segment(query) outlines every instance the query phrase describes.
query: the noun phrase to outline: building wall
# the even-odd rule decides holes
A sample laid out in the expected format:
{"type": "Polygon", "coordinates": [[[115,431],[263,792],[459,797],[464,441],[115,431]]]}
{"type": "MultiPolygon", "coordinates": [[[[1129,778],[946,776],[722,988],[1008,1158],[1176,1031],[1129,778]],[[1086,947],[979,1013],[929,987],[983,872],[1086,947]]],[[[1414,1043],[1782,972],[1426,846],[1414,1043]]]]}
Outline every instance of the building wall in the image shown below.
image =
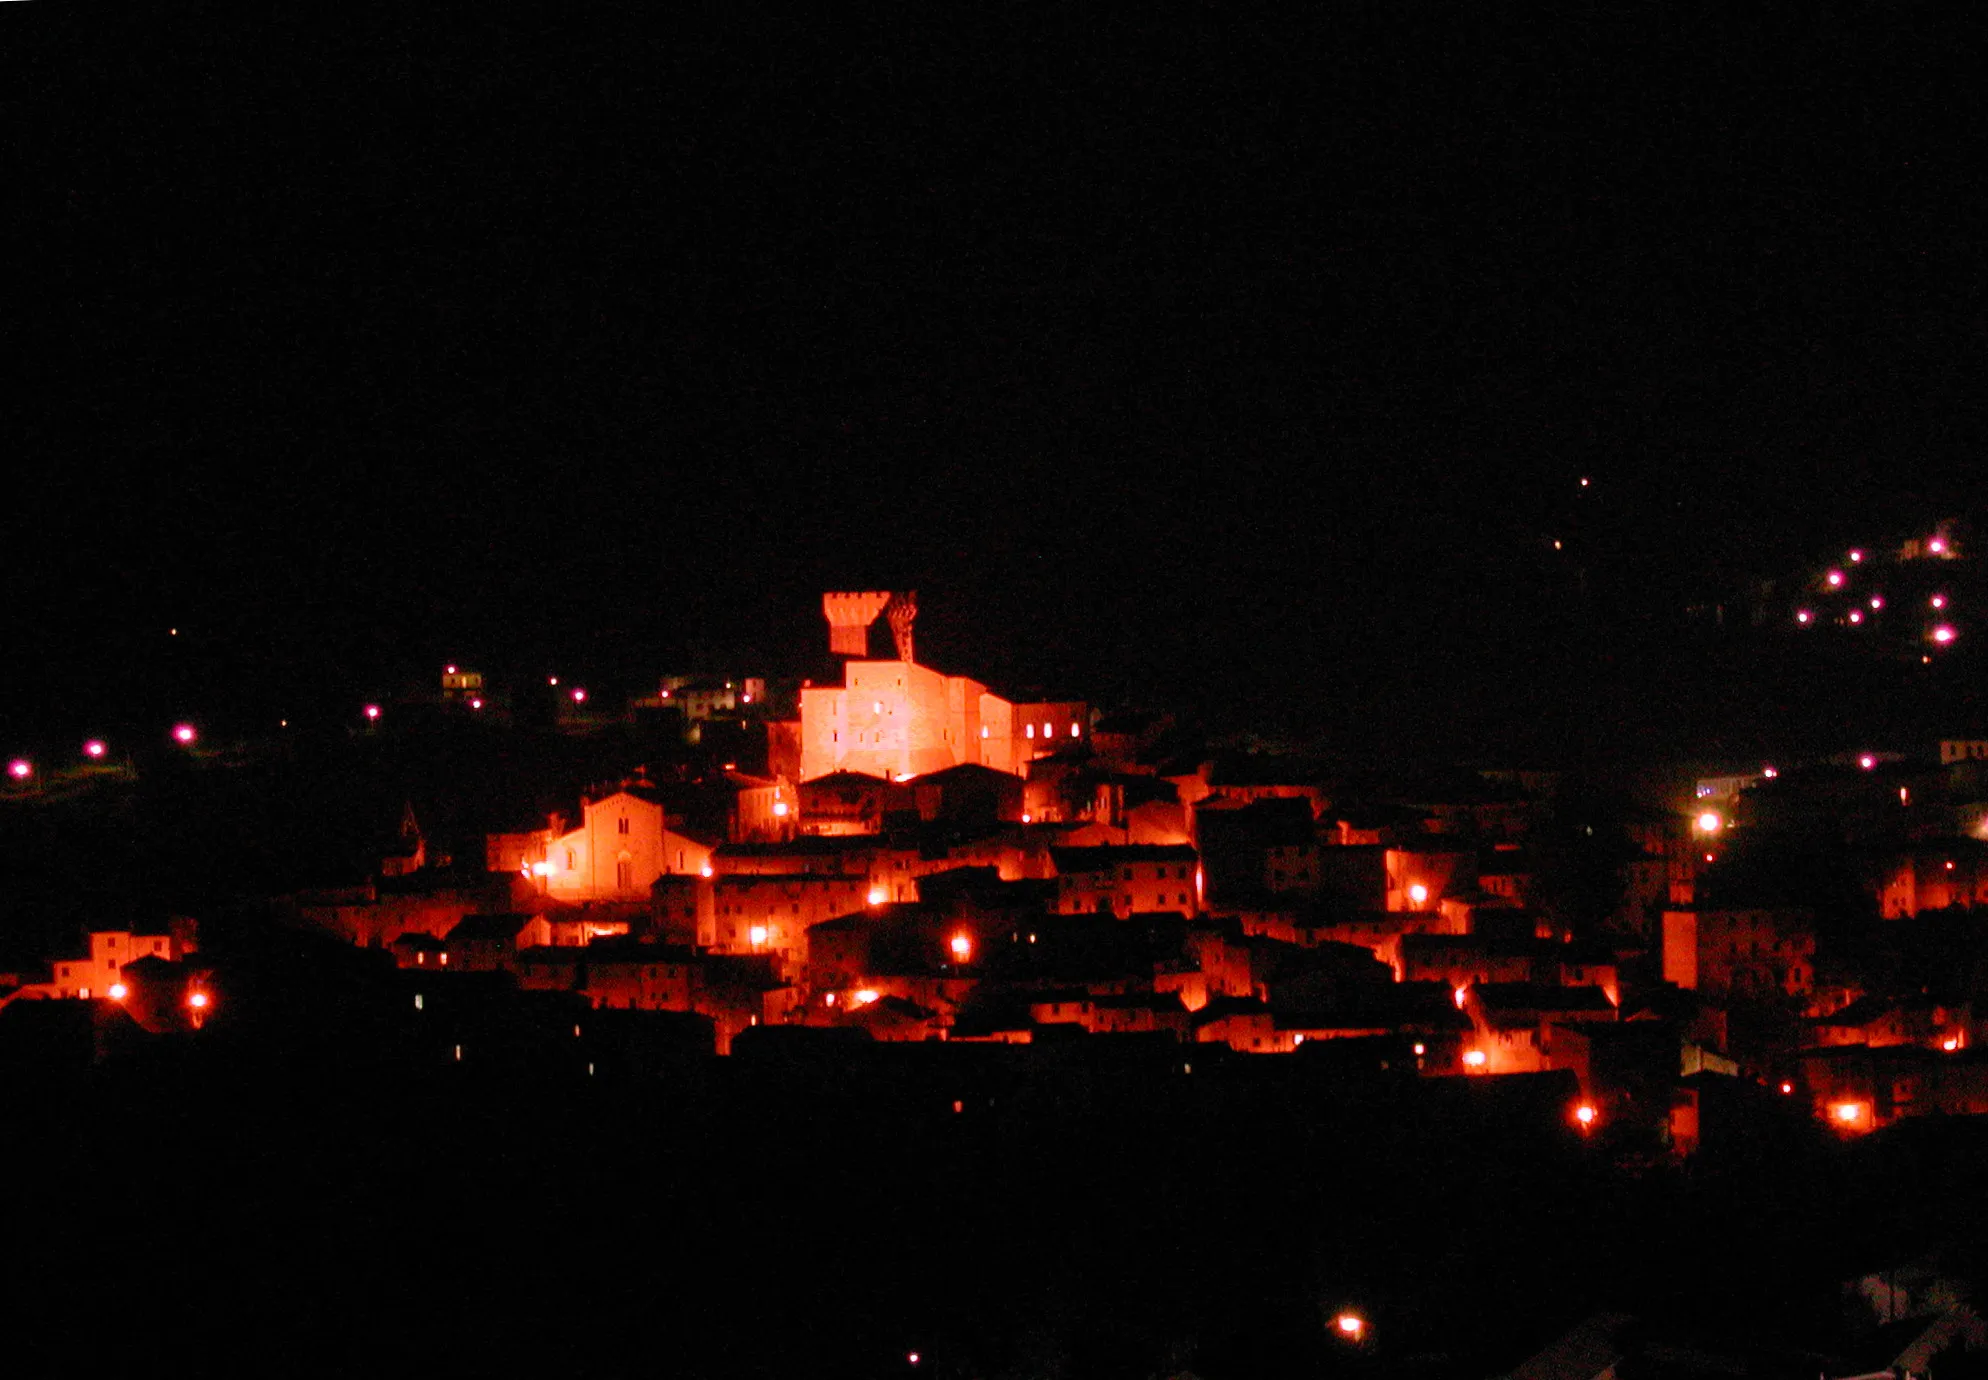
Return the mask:
{"type": "Polygon", "coordinates": [[[1019,776],[1033,756],[1066,746],[1087,732],[1087,710],[1079,703],[1016,707],[969,678],[948,676],[911,662],[853,660],[845,663],[843,686],[805,687],[801,692],[800,778],[806,782],[842,769],[898,781],[970,762],[1019,776]],[[1034,717],[1022,718],[1023,707],[1034,717]]]}
{"type": "Polygon", "coordinates": [[[58,997],[103,997],[117,980],[123,965],[143,957],[157,957],[176,961],[183,956],[178,947],[168,935],[133,934],[127,931],[94,931],[89,934],[89,953],[87,957],[56,960],[52,965],[51,994],[58,997]]]}

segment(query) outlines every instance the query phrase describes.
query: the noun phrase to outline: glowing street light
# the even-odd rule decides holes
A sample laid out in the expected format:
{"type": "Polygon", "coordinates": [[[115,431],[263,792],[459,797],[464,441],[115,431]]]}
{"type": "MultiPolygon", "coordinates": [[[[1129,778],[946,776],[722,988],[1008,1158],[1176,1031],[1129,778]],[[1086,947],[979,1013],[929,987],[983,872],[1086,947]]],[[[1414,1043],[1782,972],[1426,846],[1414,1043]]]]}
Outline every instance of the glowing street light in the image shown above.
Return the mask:
{"type": "Polygon", "coordinates": [[[27,781],[33,774],[33,764],[26,759],[17,758],[9,762],[7,770],[10,777],[17,781],[27,781]]]}
{"type": "Polygon", "coordinates": [[[1574,1118],[1580,1125],[1583,1130],[1591,1129],[1597,1117],[1596,1108],[1590,1104],[1583,1103],[1575,1108],[1573,1114],[1574,1118]]]}
{"type": "Polygon", "coordinates": [[[873,1003],[880,999],[880,994],[877,990],[865,988],[855,992],[852,999],[857,1006],[865,1006],[873,1003]]]}
{"type": "Polygon", "coordinates": [[[1835,1103],[1830,1109],[1833,1116],[1840,1124],[1849,1125],[1857,1123],[1861,1118],[1864,1110],[1863,1104],[1854,1102],[1835,1103]]]}
{"type": "Polygon", "coordinates": [[[183,746],[190,746],[196,741],[198,736],[197,731],[191,723],[180,723],[171,730],[171,736],[173,740],[183,746]]]}
{"type": "Polygon", "coordinates": [[[1805,626],[1809,624],[1813,621],[1813,614],[1811,610],[1805,609],[1797,610],[1795,617],[1798,624],[1805,626]]]}
{"type": "Polygon", "coordinates": [[[370,721],[377,721],[381,715],[381,707],[376,704],[366,704],[363,710],[364,717],[370,721]]]}
{"type": "Polygon", "coordinates": [[[1463,1061],[1465,1065],[1474,1069],[1483,1067],[1487,1061],[1487,1057],[1484,1051],[1474,1049],[1466,1052],[1463,1056],[1463,1061]]]}
{"type": "Polygon", "coordinates": [[[1467,986],[1458,986],[1453,989],[1453,999],[1457,1009],[1463,1009],[1467,999],[1467,986]]]}
{"type": "Polygon", "coordinates": [[[1825,582],[1829,588],[1834,589],[1842,587],[1846,578],[1843,571],[1832,569],[1825,575],[1825,582]]]}
{"type": "Polygon", "coordinates": [[[949,942],[949,949],[957,962],[964,963],[969,960],[972,950],[972,941],[968,935],[961,933],[953,936],[949,942]]]}
{"type": "Polygon", "coordinates": [[[1791,1081],[1783,1081],[1779,1086],[1779,1091],[1784,1095],[1788,1095],[1792,1094],[1794,1090],[1794,1086],[1791,1081]]]}
{"type": "Polygon", "coordinates": [[[1872,754],[1867,753],[1859,755],[1858,764],[1861,769],[1868,771],[1874,769],[1877,763],[1877,758],[1872,754]]]}
{"type": "Polygon", "coordinates": [[[882,906],[888,899],[888,892],[881,885],[870,888],[866,896],[866,903],[871,906],[882,906]]]}
{"type": "Polygon", "coordinates": [[[1931,638],[1935,643],[1943,646],[1951,644],[1957,637],[1957,631],[1950,625],[1942,624],[1935,627],[1931,633],[1931,638]]]}
{"type": "Polygon", "coordinates": [[[587,698],[587,692],[582,688],[575,687],[571,692],[571,698],[577,704],[581,704],[585,702],[587,698]]]}
{"type": "Polygon", "coordinates": [[[1853,563],[1860,563],[1864,555],[1863,551],[1859,549],[1852,549],[1848,554],[1848,559],[1853,563]]]}
{"type": "Polygon", "coordinates": [[[1936,610],[1943,610],[1946,606],[1947,602],[1947,597],[1943,594],[1934,594],[1929,600],[1930,607],[1936,610]]]}
{"type": "Polygon", "coordinates": [[[789,814],[789,805],[784,801],[776,801],[773,806],[773,813],[775,817],[784,818],[789,814]]]}
{"type": "Polygon", "coordinates": [[[1934,537],[1928,543],[1928,551],[1935,555],[1945,555],[1948,550],[1947,542],[1941,537],[1934,537]]]}
{"type": "Polygon", "coordinates": [[[210,1004],[210,997],[205,991],[195,990],[186,997],[186,1005],[197,1012],[205,1011],[210,1004]]]}
{"type": "Polygon", "coordinates": [[[1724,822],[1720,814],[1715,811],[1708,810],[1699,814],[1694,821],[1695,826],[1700,833],[1708,834],[1714,834],[1720,831],[1723,826],[1724,822]]]}
{"type": "Polygon", "coordinates": [[[1342,1339],[1351,1342],[1358,1342],[1363,1339],[1366,1327],[1365,1320],[1357,1314],[1350,1312],[1345,1312],[1338,1315],[1334,1321],[1335,1330],[1342,1339]]]}
{"type": "Polygon", "coordinates": [[[1881,596],[1873,595],[1869,601],[1869,607],[1873,610],[1881,610],[1884,606],[1884,601],[1881,596]]]}
{"type": "Polygon", "coordinates": [[[757,948],[763,946],[767,941],[769,932],[765,926],[752,926],[749,930],[749,940],[753,947],[757,948]]]}
{"type": "Polygon", "coordinates": [[[1848,615],[1848,620],[1852,625],[1861,624],[1864,616],[1862,610],[1851,610],[1848,615]]]}
{"type": "Polygon", "coordinates": [[[92,760],[102,760],[107,754],[107,745],[100,739],[90,739],[83,744],[82,749],[84,756],[92,760]]]}
{"type": "Polygon", "coordinates": [[[1408,895],[1412,903],[1416,905],[1424,904],[1428,900],[1429,892],[1427,886],[1420,883],[1414,883],[1408,889],[1408,895]]]}
{"type": "Polygon", "coordinates": [[[112,984],[107,990],[107,994],[112,1000],[122,1001],[129,995],[129,989],[124,983],[118,982],[112,984]]]}

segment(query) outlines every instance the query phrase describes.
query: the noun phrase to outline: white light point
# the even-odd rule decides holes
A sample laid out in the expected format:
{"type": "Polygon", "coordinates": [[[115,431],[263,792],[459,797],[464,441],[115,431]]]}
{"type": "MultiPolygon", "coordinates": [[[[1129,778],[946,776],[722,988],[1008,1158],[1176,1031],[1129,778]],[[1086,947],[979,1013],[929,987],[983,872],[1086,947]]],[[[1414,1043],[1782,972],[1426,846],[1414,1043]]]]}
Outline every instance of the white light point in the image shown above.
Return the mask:
{"type": "Polygon", "coordinates": [[[173,740],[183,746],[190,745],[196,741],[197,733],[194,727],[190,724],[183,723],[174,727],[171,733],[173,740]]]}
{"type": "Polygon", "coordinates": [[[1934,642],[1943,646],[1950,644],[1957,638],[1956,630],[1949,625],[1942,624],[1933,629],[1931,637],[1934,642]]]}
{"type": "Polygon", "coordinates": [[[84,742],[82,750],[85,756],[92,760],[99,760],[105,757],[107,753],[107,746],[102,740],[92,739],[84,742]]]}

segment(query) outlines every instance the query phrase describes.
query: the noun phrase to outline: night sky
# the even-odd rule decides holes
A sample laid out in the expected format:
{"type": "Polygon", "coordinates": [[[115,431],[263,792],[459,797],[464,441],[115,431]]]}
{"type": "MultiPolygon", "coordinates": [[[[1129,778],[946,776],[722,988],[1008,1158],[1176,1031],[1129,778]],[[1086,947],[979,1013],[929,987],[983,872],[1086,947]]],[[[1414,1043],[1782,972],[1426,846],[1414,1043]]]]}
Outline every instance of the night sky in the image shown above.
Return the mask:
{"type": "Polygon", "coordinates": [[[1745,581],[1980,508],[1983,294],[1975,70],[1927,8],[1777,6],[1766,19],[1715,5],[1459,11],[1337,6],[1265,24],[1212,7],[1160,19],[1113,7],[976,14],[916,6],[799,20],[731,6],[710,24],[647,6],[552,18],[277,15],[251,28],[194,6],[105,23],[51,6],[9,6],[0,119],[11,135],[8,450],[17,460],[3,512],[11,680],[2,726],[16,737],[118,712],[332,713],[457,658],[516,676],[551,669],[633,685],[672,669],[786,670],[820,650],[823,588],[918,587],[922,658],[994,683],[1209,708],[1280,729],[1382,714],[1403,727],[1567,713],[1571,684],[1630,684],[1667,657],[1680,610],[1745,581]]]}

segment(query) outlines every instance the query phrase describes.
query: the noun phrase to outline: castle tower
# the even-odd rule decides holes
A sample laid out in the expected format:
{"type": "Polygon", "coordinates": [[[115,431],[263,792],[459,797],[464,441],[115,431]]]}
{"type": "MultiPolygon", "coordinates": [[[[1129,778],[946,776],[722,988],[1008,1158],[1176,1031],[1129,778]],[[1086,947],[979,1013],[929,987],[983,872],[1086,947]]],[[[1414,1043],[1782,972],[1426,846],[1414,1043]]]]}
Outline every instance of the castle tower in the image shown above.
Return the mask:
{"type": "Polygon", "coordinates": [[[830,651],[836,655],[863,659],[868,653],[868,629],[892,602],[893,596],[887,591],[830,592],[823,595],[823,610],[830,627],[830,651]]]}
{"type": "Polygon", "coordinates": [[[899,660],[909,663],[914,661],[912,630],[917,611],[916,591],[893,593],[883,613],[892,631],[899,660]]]}

